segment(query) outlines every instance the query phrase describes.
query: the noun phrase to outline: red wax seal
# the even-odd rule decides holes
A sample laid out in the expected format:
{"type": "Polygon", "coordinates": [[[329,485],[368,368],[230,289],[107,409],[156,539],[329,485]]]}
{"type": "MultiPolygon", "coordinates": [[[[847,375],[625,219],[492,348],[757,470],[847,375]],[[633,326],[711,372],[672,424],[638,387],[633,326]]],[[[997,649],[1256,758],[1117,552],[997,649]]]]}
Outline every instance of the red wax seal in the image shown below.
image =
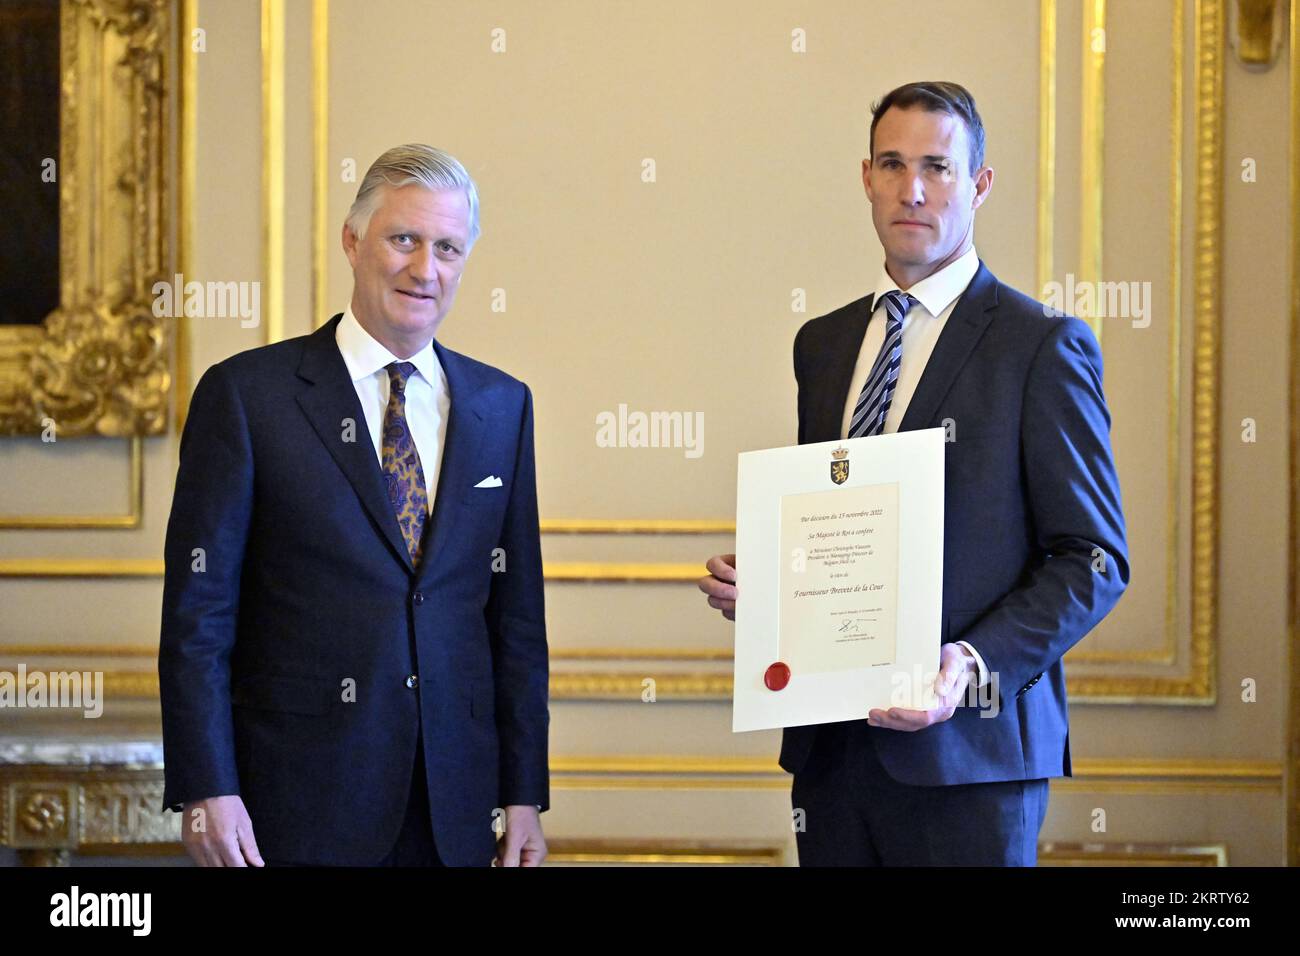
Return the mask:
{"type": "Polygon", "coordinates": [[[784,689],[788,684],[791,675],[790,668],[784,663],[778,661],[770,665],[766,670],[764,676],[765,686],[772,691],[779,691],[784,689]]]}

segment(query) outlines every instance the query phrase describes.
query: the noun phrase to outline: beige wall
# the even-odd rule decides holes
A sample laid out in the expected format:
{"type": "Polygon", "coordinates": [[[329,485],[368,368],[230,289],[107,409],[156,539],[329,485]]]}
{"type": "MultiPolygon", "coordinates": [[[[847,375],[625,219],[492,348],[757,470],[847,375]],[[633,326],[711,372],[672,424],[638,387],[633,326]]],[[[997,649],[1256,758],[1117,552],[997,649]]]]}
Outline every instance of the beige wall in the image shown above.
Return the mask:
{"type": "MultiPolygon", "coordinates": [[[[1033,294],[1038,273],[1040,10],[1037,0],[926,3],[928,34],[914,19],[915,2],[642,4],[329,0],[327,298],[312,314],[311,4],[288,0],[285,51],[285,334],[303,334],[347,303],[351,279],[337,233],[356,187],[339,176],[349,158],[361,173],[382,149],[421,140],[455,152],[479,181],[483,227],[442,340],[528,381],[536,396],[540,504],[544,519],[731,519],[737,452],[795,441],[791,339],[803,321],[865,294],[881,261],[859,177],[872,100],[905,80],[946,77],[969,86],[981,106],[996,185],[977,218],[977,249],[999,278],[1033,294]],[[704,450],[597,448],[595,416],[619,407],[704,413],[704,450]],[[790,50],[794,29],[806,31],[806,53],[790,50]],[[793,290],[806,290],[806,313],[791,310],[793,290]],[[493,290],[505,290],[506,312],[492,312],[493,290]],[[506,52],[492,52],[495,28],[505,29],[506,52]],[[656,182],[642,182],[643,160],[655,161],[656,182]]],[[[1197,465],[1194,411],[1196,322],[1210,314],[1196,293],[1197,169],[1192,0],[1184,1],[1181,140],[1173,140],[1175,3],[1110,2],[1105,57],[1102,279],[1152,283],[1152,324],[1106,319],[1100,327],[1133,564],[1133,583],[1117,611],[1079,649],[1122,659],[1070,663],[1079,688],[1071,716],[1076,779],[1055,784],[1044,840],[1226,846],[1231,863],[1274,864],[1284,861],[1287,509],[1287,147],[1277,105],[1288,101],[1287,63],[1250,73],[1225,51],[1221,249],[1218,461],[1197,465]],[[1219,478],[1218,626],[1213,638],[1217,701],[1196,689],[1193,632],[1192,475],[1199,466],[1219,478]],[[1181,236],[1173,237],[1174,182],[1181,182],[1181,236]],[[1257,160],[1258,182],[1240,182],[1242,158],[1257,160]],[[1239,701],[1244,678],[1258,681],[1258,702],[1239,701]],[[1240,421],[1255,418],[1259,441],[1242,443],[1240,421]],[[1123,660],[1159,651],[1169,639],[1169,662],[1123,660]],[[1106,833],[1090,829],[1096,807],[1107,810],[1106,833]]],[[[551,838],[693,841],[791,848],[787,781],[775,767],[776,733],[732,735],[728,701],[717,691],[729,661],[634,659],[641,652],[730,650],[731,630],[685,581],[615,582],[627,563],[652,563],[663,578],[730,546],[728,535],[546,535],[548,562],[598,562],[594,580],[548,582],[549,634],[566,690],[602,679],[608,700],[556,698],[553,708],[554,810],[545,817],[551,838]],[[641,702],[639,680],[685,685],[707,690],[686,701],[641,702]],[[627,662],[564,660],[577,650],[627,651],[627,662]],[[684,763],[610,762],[609,758],[663,756],[701,759],[691,774],[684,763]]],[[[263,279],[259,4],[200,1],[208,51],[199,55],[192,273],[198,279],[263,279]]],[[[139,645],[156,643],[160,579],[89,579],[0,577],[0,643],[139,645]]],[[[106,440],[0,442],[1,513],[119,513],[128,506],[126,443],[106,440]]],[[[1074,3],[1058,4],[1056,173],[1051,200],[1053,280],[1080,269],[1082,113],[1098,105],[1081,94],[1084,19],[1074,3]]],[[[142,526],[130,531],[0,531],[0,559],[159,558],[176,458],[175,436],[146,441],[142,526]]],[[[211,318],[190,321],[189,383],[222,356],[265,343],[267,330],[211,318]]],[[[156,699],[117,700],[95,730],[157,727],[156,699]]],[[[103,666],[149,669],[151,660],[135,657],[103,666]]],[[[21,728],[0,712],[0,732],[21,728]]]]}

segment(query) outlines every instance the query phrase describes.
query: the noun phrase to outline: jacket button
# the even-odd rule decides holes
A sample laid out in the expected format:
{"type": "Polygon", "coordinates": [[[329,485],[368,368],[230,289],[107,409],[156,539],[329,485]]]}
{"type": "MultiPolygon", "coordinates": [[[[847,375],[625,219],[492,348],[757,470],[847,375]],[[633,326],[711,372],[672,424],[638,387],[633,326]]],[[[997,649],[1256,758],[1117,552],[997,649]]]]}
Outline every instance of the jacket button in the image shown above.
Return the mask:
{"type": "Polygon", "coordinates": [[[411,675],[406,678],[405,683],[406,687],[413,689],[417,687],[419,680],[417,675],[411,675]]]}
{"type": "Polygon", "coordinates": [[[422,593],[417,591],[414,594],[412,598],[414,604],[418,606],[424,604],[424,596],[422,593]]]}

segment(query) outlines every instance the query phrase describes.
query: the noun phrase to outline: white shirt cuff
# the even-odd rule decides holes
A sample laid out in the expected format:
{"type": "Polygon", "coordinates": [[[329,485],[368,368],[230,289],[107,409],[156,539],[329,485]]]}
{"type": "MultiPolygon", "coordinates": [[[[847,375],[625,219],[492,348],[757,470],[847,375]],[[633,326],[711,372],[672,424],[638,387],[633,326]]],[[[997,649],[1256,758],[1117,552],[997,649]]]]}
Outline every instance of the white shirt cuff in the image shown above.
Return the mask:
{"type": "Polygon", "coordinates": [[[978,689],[984,687],[989,681],[989,674],[986,665],[978,651],[965,640],[954,642],[969,651],[975,660],[977,668],[977,681],[975,685],[978,689]]]}

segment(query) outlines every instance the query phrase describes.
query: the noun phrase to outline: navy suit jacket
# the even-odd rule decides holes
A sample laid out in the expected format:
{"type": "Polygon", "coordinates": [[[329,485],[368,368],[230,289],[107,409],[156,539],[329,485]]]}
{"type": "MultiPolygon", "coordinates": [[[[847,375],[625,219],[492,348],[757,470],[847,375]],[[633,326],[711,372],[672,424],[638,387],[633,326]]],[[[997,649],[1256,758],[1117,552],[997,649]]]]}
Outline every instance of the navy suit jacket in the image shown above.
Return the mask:
{"type": "Polygon", "coordinates": [[[488,865],[494,852],[493,810],[514,804],[548,805],[548,671],[535,480],[532,395],[521,381],[433,342],[451,393],[451,408],[435,504],[420,566],[414,568],[394,515],[359,400],[335,340],[336,317],[314,333],[233,356],[207,370],[194,392],[184,436],[166,543],[166,568],[159,663],[167,807],[218,795],[242,795],[264,858],[332,865],[374,865],[393,847],[404,819],[417,747],[424,747],[432,823],[439,855],[447,865],[488,865]],[[501,478],[501,487],[474,487],[488,475],[501,478]]]}
{"type": "MultiPolygon", "coordinates": [[[[998,716],[976,706],[960,705],[951,719],[913,733],[883,729],[873,735],[882,764],[897,781],[914,785],[950,785],[1071,775],[1063,655],[1110,611],[1128,583],[1129,569],[1118,482],[1109,441],[1110,418],[1102,390],[1102,359],[1094,333],[1079,319],[1045,311],[1042,305],[997,280],[983,262],[946,322],[900,424],[900,431],[953,425],[952,440],[945,443],[945,472],[942,642],[967,640],[997,679],[998,716]]],[[[838,440],[851,379],[872,310],[871,295],[804,324],[794,346],[800,444],[838,440]]],[[[805,766],[819,731],[816,725],[785,729],[780,764],[793,774],[805,766]]]]}

